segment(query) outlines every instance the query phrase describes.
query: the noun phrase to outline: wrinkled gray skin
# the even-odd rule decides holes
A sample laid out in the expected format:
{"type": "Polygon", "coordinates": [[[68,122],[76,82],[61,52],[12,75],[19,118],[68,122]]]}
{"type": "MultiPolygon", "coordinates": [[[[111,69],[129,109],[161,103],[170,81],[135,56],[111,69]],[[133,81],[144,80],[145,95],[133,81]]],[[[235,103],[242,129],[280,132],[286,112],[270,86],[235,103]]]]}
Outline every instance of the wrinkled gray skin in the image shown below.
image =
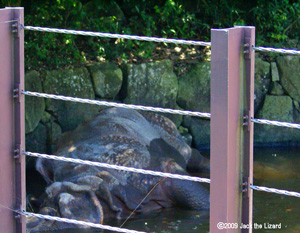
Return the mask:
{"type": "MultiPolygon", "coordinates": [[[[125,218],[132,212],[155,185],[157,185],[137,209],[136,213],[143,213],[162,208],[167,208],[173,206],[179,206],[190,209],[209,209],[209,193],[200,183],[159,177],[115,170],[66,162],[39,159],[36,166],[38,170],[50,184],[46,189],[46,197],[39,212],[44,214],[98,223],[102,223],[104,218],[125,218]]],[[[72,132],[66,133],[59,142],[57,155],[61,156],[145,169],[187,175],[186,168],[188,162],[193,156],[193,163],[207,168],[207,161],[198,153],[190,148],[183,140],[172,121],[160,115],[118,108],[112,108],[103,111],[93,120],[82,125],[72,132]]],[[[28,218],[27,227],[30,232],[53,229],[60,229],[81,226],[42,220],[35,218],[28,218]]]]}

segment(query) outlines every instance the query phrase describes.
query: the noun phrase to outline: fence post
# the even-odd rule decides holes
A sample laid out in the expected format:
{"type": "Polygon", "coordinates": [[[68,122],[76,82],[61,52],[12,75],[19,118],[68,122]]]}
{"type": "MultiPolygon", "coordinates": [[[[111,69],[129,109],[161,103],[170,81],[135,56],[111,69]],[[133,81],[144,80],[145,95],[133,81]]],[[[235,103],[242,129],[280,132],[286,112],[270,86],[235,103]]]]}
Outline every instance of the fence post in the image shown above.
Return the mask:
{"type": "MultiPolygon", "coordinates": [[[[243,131],[244,151],[242,168],[243,186],[242,209],[242,216],[241,222],[249,226],[253,227],[253,191],[250,187],[250,184],[253,184],[253,136],[254,130],[253,123],[250,119],[254,118],[254,84],[255,62],[255,53],[252,49],[255,45],[255,27],[237,27],[240,28],[244,28],[244,37],[245,39],[244,44],[246,45],[245,49],[244,58],[244,76],[245,84],[243,89],[244,91],[244,116],[246,116],[245,126],[243,131]]],[[[252,228],[250,229],[242,229],[242,233],[252,232],[252,228]]]]}
{"type": "Polygon", "coordinates": [[[221,232],[252,232],[252,193],[249,189],[249,183],[252,183],[253,137],[253,127],[250,118],[253,114],[254,55],[250,45],[254,44],[254,27],[237,27],[226,29],[212,29],[211,34],[212,51],[211,64],[211,160],[210,211],[210,233],[221,232]]]}
{"type": "Polygon", "coordinates": [[[0,196],[0,222],[1,232],[15,232],[26,233],[26,220],[24,216],[11,211],[12,209],[21,211],[26,209],[25,182],[25,158],[20,154],[25,148],[24,96],[20,94],[20,90],[24,90],[24,33],[20,26],[24,23],[23,8],[5,8],[0,10],[0,39],[1,43],[0,48],[0,102],[1,116],[0,127],[1,131],[0,138],[0,154],[1,158],[0,167],[0,185],[1,189],[0,196]]]}

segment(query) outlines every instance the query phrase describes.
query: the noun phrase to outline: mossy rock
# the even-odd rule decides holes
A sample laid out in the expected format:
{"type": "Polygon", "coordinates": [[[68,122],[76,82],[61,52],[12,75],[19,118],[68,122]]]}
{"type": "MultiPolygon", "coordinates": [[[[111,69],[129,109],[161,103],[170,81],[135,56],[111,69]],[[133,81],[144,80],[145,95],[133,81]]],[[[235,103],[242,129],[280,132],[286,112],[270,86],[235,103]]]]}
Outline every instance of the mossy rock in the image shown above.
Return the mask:
{"type": "MultiPolygon", "coordinates": [[[[45,92],[53,94],[60,95],[90,99],[95,99],[95,95],[94,90],[90,76],[88,70],[85,68],[79,68],[75,69],[70,69],[60,70],[46,71],[43,78],[43,84],[45,92]]],[[[94,116],[100,111],[101,107],[94,105],[77,103],[50,99],[46,99],[46,107],[47,111],[51,113],[58,121],[58,122],[61,127],[63,132],[73,130],[81,123],[92,118],[94,116]]]]}
{"type": "MultiPolygon", "coordinates": [[[[41,119],[45,111],[45,102],[44,98],[40,98],[29,96],[25,96],[25,133],[29,133],[34,131],[41,119]]],[[[38,72],[34,71],[25,74],[25,90],[29,91],[38,92],[43,92],[41,80],[38,72]]]]}
{"type": "MultiPolygon", "coordinates": [[[[176,102],[176,100],[178,89],[178,79],[173,70],[173,66],[171,60],[163,60],[150,63],[137,65],[133,64],[127,64],[125,68],[125,81],[126,83],[123,87],[123,95],[126,97],[124,103],[159,107],[177,109],[179,108],[176,102]]],[[[182,120],[182,116],[180,115],[164,114],[168,117],[178,126],[179,126],[182,120]]]]}
{"type": "Polygon", "coordinates": [[[121,88],[123,77],[122,70],[116,65],[112,63],[97,63],[88,66],[94,85],[95,94],[103,98],[110,99],[112,99],[117,95],[121,88]]]}
{"type": "MultiPolygon", "coordinates": [[[[289,96],[280,96],[266,95],[264,103],[262,108],[257,114],[256,118],[261,119],[265,119],[285,122],[289,122],[294,123],[295,121],[294,117],[296,109],[294,108],[293,101],[289,96]]],[[[254,129],[254,136],[255,142],[265,144],[289,143],[294,144],[300,142],[300,132],[299,130],[282,127],[274,126],[269,125],[255,124],[254,129]]]]}
{"type": "Polygon", "coordinates": [[[202,62],[204,63],[197,64],[193,67],[185,74],[179,77],[179,87],[178,91],[177,102],[179,106],[186,110],[205,112],[210,112],[210,79],[211,81],[210,74],[211,76],[210,62],[202,62]]]}
{"type": "Polygon", "coordinates": [[[26,138],[25,136],[26,142],[26,151],[41,153],[47,153],[47,130],[45,126],[45,125],[41,124],[40,122],[33,132],[26,134],[26,138]]]}
{"type": "Polygon", "coordinates": [[[257,57],[256,56],[255,63],[255,92],[254,107],[255,113],[261,108],[266,94],[269,92],[270,82],[271,84],[270,69],[270,63],[266,62],[261,59],[257,57]]]}
{"type": "Polygon", "coordinates": [[[277,60],[277,64],[279,72],[281,84],[284,89],[288,94],[290,96],[295,100],[299,102],[300,102],[300,57],[298,56],[286,56],[282,57],[278,57],[277,60]]]}

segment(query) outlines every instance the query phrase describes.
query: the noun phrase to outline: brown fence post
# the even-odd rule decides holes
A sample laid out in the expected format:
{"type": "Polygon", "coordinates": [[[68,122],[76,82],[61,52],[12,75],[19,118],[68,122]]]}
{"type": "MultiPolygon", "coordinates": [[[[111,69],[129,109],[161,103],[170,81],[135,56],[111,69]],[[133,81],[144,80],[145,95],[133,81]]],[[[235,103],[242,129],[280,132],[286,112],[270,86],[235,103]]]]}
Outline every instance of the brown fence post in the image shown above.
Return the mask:
{"type": "Polygon", "coordinates": [[[212,52],[211,65],[211,170],[210,201],[211,205],[210,210],[210,232],[239,232],[244,231],[242,228],[249,232],[252,232],[252,192],[246,189],[252,181],[253,138],[253,126],[245,117],[253,116],[253,82],[254,60],[253,53],[247,44],[254,43],[254,27],[236,27],[227,29],[213,29],[211,33],[212,52]],[[241,215],[244,210],[246,210],[245,214],[241,215]]]}
{"type": "MultiPolygon", "coordinates": [[[[242,172],[243,182],[242,214],[241,222],[246,225],[253,227],[253,190],[248,186],[253,183],[253,136],[254,130],[253,123],[250,119],[254,118],[254,89],[255,57],[255,53],[252,49],[252,46],[255,46],[255,27],[237,27],[244,29],[244,43],[245,47],[244,60],[244,76],[245,84],[243,89],[244,111],[244,115],[246,118],[244,123],[243,138],[244,151],[242,164],[243,168],[242,172]]],[[[245,233],[248,232],[252,232],[252,228],[247,229],[247,226],[241,230],[245,233]]]]}
{"type": "Polygon", "coordinates": [[[1,159],[0,166],[0,185],[1,189],[0,196],[0,231],[9,233],[11,232],[26,233],[26,220],[24,216],[16,213],[10,210],[25,210],[26,205],[25,188],[25,158],[20,154],[25,148],[24,96],[20,94],[20,90],[24,90],[24,37],[23,30],[19,27],[24,23],[23,8],[5,8],[0,10],[0,77],[0,107],[1,111],[0,124],[0,155],[1,159]]]}

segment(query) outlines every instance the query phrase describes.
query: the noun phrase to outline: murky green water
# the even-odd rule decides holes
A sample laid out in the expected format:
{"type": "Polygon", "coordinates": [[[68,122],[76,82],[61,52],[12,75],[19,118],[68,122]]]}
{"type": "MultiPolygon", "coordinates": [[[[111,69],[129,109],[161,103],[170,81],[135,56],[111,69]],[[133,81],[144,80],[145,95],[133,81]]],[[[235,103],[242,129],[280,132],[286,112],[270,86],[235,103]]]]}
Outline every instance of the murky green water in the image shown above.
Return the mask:
{"type": "MultiPolygon", "coordinates": [[[[260,148],[255,150],[255,169],[254,174],[255,178],[254,183],[256,185],[276,188],[293,191],[300,192],[300,148],[260,148]]],[[[281,224],[281,229],[274,230],[266,229],[258,230],[255,232],[288,232],[286,233],[300,232],[300,198],[286,196],[256,191],[254,191],[254,217],[253,222],[261,224],[268,223],[281,224]]]]}
{"type": "MultiPolygon", "coordinates": [[[[255,169],[254,174],[255,178],[254,185],[264,186],[300,192],[300,148],[291,148],[285,147],[283,148],[255,148],[255,169]]],[[[254,191],[254,217],[253,222],[258,227],[263,227],[259,230],[253,230],[256,232],[287,232],[291,233],[296,232],[300,232],[300,198],[286,196],[256,191],[254,191]],[[276,230],[272,229],[265,229],[269,224],[280,224],[281,228],[276,230]]],[[[150,232],[164,233],[181,232],[209,232],[209,217],[207,212],[191,211],[179,209],[168,209],[137,217],[125,222],[124,228],[150,232]]],[[[74,233],[83,232],[102,232],[99,230],[90,230],[86,231],[80,230],[67,230],[62,232],[74,233]]],[[[109,225],[120,226],[124,221],[108,221],[104,223],[109,225]]]]}

